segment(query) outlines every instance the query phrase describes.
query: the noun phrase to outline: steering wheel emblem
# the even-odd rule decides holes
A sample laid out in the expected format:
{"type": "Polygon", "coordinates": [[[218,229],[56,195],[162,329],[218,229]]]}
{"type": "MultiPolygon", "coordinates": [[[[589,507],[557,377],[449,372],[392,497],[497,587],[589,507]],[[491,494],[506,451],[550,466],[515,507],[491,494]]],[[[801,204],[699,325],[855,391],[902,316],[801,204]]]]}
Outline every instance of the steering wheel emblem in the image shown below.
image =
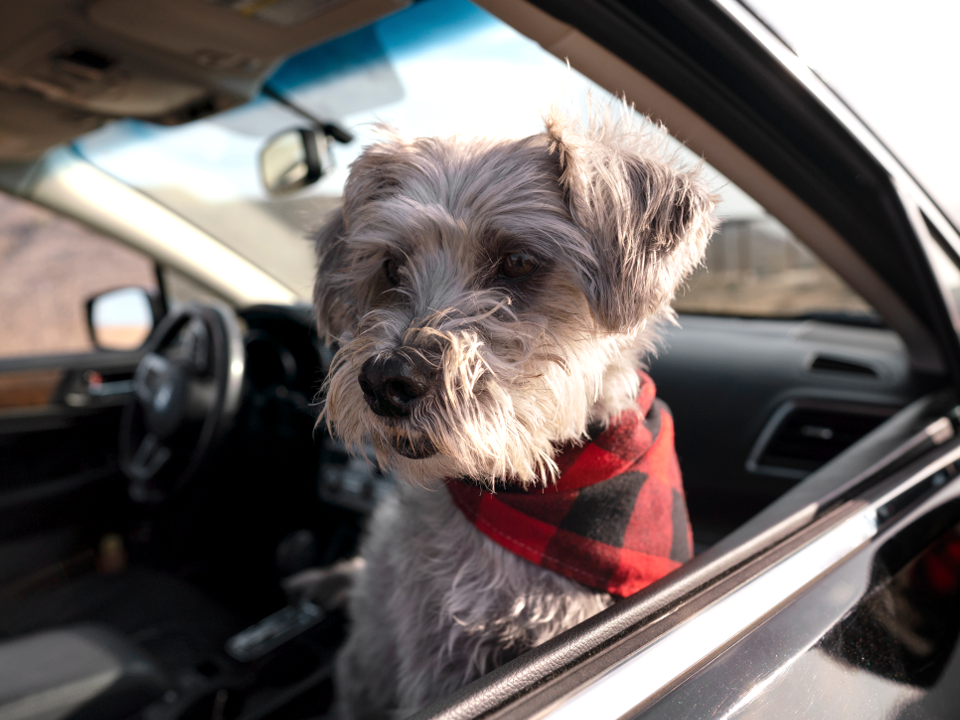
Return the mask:
{"type": "Polygon", "coordinates": [[[169,380],[165,380],[157,390],[153,398],[153,408],[156,413],[163,413],[169,407],[173,394],[173,383],[169,380]]]}

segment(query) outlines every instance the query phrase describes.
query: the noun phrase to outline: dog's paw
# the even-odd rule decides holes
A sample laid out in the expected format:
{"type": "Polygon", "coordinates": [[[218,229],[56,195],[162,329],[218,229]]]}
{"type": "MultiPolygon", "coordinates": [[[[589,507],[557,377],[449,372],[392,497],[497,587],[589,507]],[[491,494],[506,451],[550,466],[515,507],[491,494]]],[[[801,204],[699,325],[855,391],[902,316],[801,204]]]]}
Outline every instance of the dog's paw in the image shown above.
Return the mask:
{"type": "Polygon", "coordinates": [[[327,567],[307,569],[290,576],[280,582],[291,602],[298,603],[307,600],[328,611],[344,608],[356,576],[364,566],[364,560],[360,556],[344,560],[327,567]]]}

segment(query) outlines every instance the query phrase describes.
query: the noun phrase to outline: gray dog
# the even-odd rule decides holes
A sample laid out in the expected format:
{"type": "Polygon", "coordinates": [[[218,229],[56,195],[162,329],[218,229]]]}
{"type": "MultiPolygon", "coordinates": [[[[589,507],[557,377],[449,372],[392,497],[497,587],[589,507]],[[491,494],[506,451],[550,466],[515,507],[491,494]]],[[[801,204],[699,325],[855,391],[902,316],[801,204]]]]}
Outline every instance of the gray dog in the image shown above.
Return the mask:
{"type": "Polygon", "coordinates": [[[403,717],[604,609],[614,597],[576,575],[531,562],[521,541],[512,552],[445,490],[447,482],[466,483],[496,499],[511,491],[542,496],[562,471],[559,448],[577,447],[626,413],[635,417],[645,377],[635,370],[656,339],[652,324],[671,315],[669,304],[681,282],[701,260],[714,226],[714,199],[695,170],[679,169],[664,152],[664,135],[624,107],[617,118],[600,111],[587,123],[572,122],[555,110],[547,115],[545,132],[522,139],[403,138],[388,130],[352,164],[341,212],[319,233],[315,301],[321,335],[340,344],[325,389],[325,419],[333,433],[358,450],[371,439],[380,463],[407,482],[374,512],[359,560],[336,570],[356,570],[348,606],[352,628],[337,663],[337,711],[342,718],[403,717]]]}

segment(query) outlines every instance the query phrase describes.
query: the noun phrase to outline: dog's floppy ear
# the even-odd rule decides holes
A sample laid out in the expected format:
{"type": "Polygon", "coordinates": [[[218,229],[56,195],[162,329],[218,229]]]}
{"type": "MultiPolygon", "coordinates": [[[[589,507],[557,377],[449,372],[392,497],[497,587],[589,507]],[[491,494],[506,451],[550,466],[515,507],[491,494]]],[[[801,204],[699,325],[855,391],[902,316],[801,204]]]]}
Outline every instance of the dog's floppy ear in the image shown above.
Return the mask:
{"type": "Polygon", "coordinates": [[[344,241],[344,214],[342,206],[334,212],[328,221],[316,234],[316,249],[318,261],[318,270],[314,287],[314,305],[316,312],[319,337],[322,341],[327,342],[335,340],[354,324],[355,316],[354,304],[343,291],[344,287],[342,279],[348,268],[347,261],[346,245],[344,241]]]}
{"type": "Polygon", "coordinates": [[[407,146],[390,128],[380,127],[381,142],[371,145],[351,164],[350,173],[344,189],[343,204],[315,235],[318,269],[314,289],[314,300],[320,337],[328,341],[334,340],[355,329],[362,313],[360,307],[369,297],[369,287],[352,274],[351,270],[360,271],[353,264],[346,237],[360,226],[367,215],[365,211],[368,204],[392,194],[398,186],[399,172],[407,146]]]}
{"type": "Polygon", "coordinates": [[[556,153],[560,169],[560,182],[574,221],[587,233],[594,247],[598,268],[584,278],[588,297],[601,327],[619,332],[641,326],[645,320],[662,311],[672,300],[682,280],[701,262],[707,243],[717,223],[712,213],[716,202],[696,170],[680,170],[664,158],[657,129],[636,127],[631,108],[625,108],[629,115],[615,120],[606,115],[595,115],[587,129],[574,125],[555,112],[545,118],[551,153],[556,153]]]}
{"type": "Polygon", "coordinates": [[[402,173],[410,163],[409,144],[393,129],[384,125],[377,125],[376,130],[379,141],[367,147],[350,165],[350,173],[344,188],[344,220],[347,228],[351,229],[354,219],[362,216],[364,208],[368,203],[382,199],[394,193],[399,186],[402,173]]]}

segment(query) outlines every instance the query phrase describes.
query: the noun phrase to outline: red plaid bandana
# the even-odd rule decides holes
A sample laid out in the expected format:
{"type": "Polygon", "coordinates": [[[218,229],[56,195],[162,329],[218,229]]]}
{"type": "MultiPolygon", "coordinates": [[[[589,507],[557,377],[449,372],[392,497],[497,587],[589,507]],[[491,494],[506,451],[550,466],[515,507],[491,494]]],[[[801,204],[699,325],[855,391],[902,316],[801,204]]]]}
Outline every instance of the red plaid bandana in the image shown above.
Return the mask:
{"type": "Polygon", "coordinates": [[[675,569],[692,557],[692,538],[675,450],[673,420],[666,405],[657,398],[654,382],[642,371],[637,411],[626,411],[612,421],[607,429],[584,445],[568,444],[560,448],[555,459],[561,473],[555,485],[526,491],[508,487],[494,494],[463,480],[448,480],[447,487],[456,506],[485,535],[518,556],[588,586],[621,597],[629,596],[675,569]]]}

